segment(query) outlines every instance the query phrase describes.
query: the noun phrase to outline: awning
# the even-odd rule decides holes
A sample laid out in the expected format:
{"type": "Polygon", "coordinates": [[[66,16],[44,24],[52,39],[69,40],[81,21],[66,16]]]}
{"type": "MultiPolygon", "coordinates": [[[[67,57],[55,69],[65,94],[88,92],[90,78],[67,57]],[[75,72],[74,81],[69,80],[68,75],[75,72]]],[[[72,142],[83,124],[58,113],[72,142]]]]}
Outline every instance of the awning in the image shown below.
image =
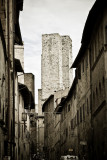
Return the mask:
{"type": "Polygon", "coordinates": [[[30,93],[31,98],[30,105],[30,109],[35,109],[35,108],[34,98],[31,91],[30,93]]]}
{"type": "Polygon", "coordinates": [[[15,71],[18,72],[23,72],[24,73],[22,66],[20,62],[20,60],[15,58],[15,71]]]}
{"type": "Polygon", "coordinates": [[[35,109],[35,107],[34,98],[32,94],[29,90],[26,85],[20,83],[18,84],[19,88],[19,92],[22,94],[24,101],[24,108],[27,109],[35,109]]]}
{"type": "Polygon", "coordinates": [[[21,94],[24,100],[24,108],[26,109],[30,109],[30,99],[31,95],[30,97],[30,92],[26,85],[19,83],[18,82],[19,91],[21,94]]]}

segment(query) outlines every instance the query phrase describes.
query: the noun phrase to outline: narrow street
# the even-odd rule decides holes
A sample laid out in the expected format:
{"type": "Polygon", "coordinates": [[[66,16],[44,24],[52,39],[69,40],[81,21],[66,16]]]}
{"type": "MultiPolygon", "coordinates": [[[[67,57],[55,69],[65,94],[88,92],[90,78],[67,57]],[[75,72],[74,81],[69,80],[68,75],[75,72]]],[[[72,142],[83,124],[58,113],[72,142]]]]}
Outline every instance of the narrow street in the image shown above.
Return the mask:
{"type": "Polygon", "coordinates": [[[74,1],[74,0],[67,1],[61,0],[42,0],[38,1],[22,0],[0,0],[0,160],[83,160],[107,160],[107,0],[74,1]]]}

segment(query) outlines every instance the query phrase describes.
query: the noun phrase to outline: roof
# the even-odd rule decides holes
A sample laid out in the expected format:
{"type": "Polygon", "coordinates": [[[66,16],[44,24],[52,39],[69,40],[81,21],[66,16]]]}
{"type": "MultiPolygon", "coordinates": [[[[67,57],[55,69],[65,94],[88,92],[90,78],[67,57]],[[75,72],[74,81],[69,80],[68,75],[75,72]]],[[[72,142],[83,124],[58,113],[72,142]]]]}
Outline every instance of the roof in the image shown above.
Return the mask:
{"type": "Polygon", "coordinates": [[[15,58],[15,68],[16,72],[23,72],[24,73],[22,66],[20,62],[20,60],[15,58]]]}
{"type": "Polygon", "coordinates": [[[59,104],[55,110],[56,113],[58,113],[62,112],[62,110],[64,106],[65,102],[66,104],[66,101],[70,100],[68,99],[71,98],[72,94],[73,95],[75,87],[76,87],[76,81],[77,83],[76,78],[74,78],[74,80],[70,89],[67,96],[66,97],[62,97],[61,100],[60,104],[59,104]]]}
{"type": "Polygon", "coordinates": [[[15,24],[15,43],[20,45],[24,45],[23,44],[20,28],[19,21],[19,12],[23,10],[23,0],[16,0],[16,8],[15,12],[16,10],[15,24]]]}
{"type": "Polygon", "coordinates": [[[76,68],[77,65],[79,61],[85,52],[86,49],[91,39],[91,38],[93,31],[93,30],[98,19],[100,14],[102,13],[105,7],[107,7],[107,0],[96,0],[96,1],[90,11],[88,15],[88,17],[86,21],[82,36],[81,45],[81,47],[77,56],[72,66],[70,67],[75,68],[76,68]]]}
{"type": "Polygon", "coordinates": [[[46,111],[45,110],[45,107],[49,100],[54,97],[54,95],[50,95],[46,101],[44,103],[42,107],[42,112],[46,111]]]}

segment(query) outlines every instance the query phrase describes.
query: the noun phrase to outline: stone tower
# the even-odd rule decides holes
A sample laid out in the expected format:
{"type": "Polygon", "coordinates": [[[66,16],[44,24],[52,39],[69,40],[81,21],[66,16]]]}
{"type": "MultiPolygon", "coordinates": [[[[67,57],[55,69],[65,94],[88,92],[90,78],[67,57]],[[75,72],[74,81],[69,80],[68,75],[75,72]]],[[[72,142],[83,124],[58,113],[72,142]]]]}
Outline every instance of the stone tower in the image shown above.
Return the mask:
{"type": "Polygon", "coordinates": [[[69,36],[60,36],[60,35],[56,33],[54,34],[46,34],[42,35],[42,47],[41,68],[41,79],[42,97],[42,101],[44,101],[52,94],[56,91],[61,90],[67,88],[71,85],[73,76],[72,71],[70,68],[70,67],[72,63],[72,41],[69,36]]]}

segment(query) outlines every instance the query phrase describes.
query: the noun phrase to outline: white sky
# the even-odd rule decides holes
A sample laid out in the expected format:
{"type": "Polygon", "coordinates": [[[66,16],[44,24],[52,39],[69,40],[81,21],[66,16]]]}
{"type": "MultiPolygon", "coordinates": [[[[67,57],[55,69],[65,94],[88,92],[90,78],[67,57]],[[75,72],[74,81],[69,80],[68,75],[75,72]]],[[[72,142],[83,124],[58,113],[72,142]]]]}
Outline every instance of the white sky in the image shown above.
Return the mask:
{"type": "Polygon", "coordinates": [[[25,68],[25,72],[29,72],[34,74],[35,76],[35,96],[36,104],[38,101],[38,89],[41,88],[41,64],[42,44],[42,34],[57,33],[61,35],[68,35],[71,37],[72,41],[72,45],[73,61],[78,53],[80,47],[83,29],[85,24],[88,13],[95,1],[96,0],[24,0],[24,5],[23,10],[20,14],[20,24],[22,36],[22,38],[24,42],[24,52],[25,68]]]}

